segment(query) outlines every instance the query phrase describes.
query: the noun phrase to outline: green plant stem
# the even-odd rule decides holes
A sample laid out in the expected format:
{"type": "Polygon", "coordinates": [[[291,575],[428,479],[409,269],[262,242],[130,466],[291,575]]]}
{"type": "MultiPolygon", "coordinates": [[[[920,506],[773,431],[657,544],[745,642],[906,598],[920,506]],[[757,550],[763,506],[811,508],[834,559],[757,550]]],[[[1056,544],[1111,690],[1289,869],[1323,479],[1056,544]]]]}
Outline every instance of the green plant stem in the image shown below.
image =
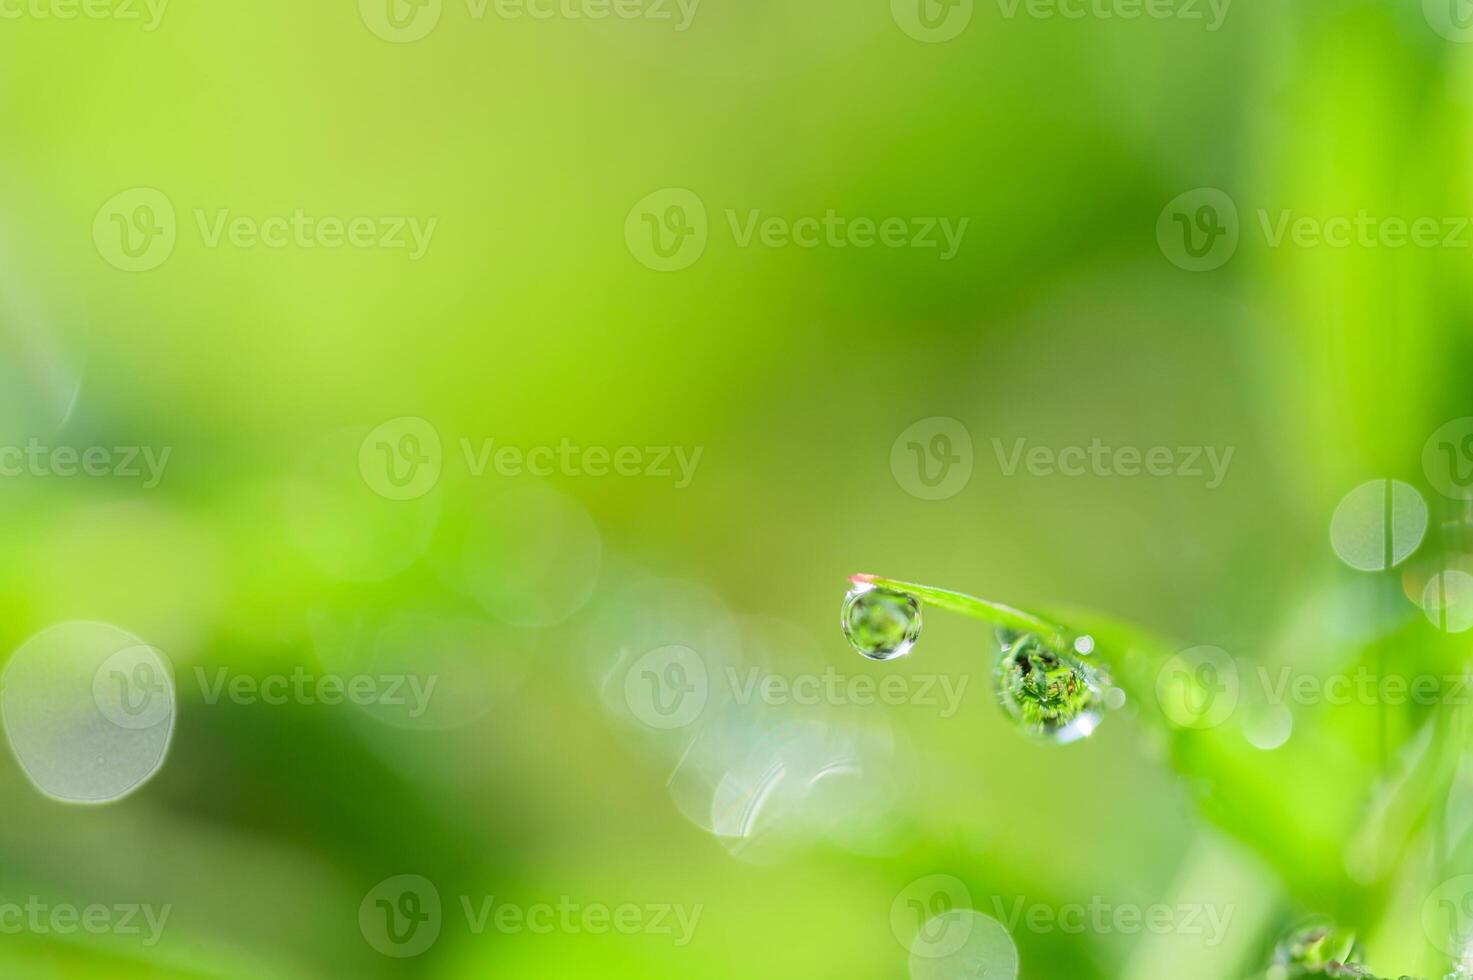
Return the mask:
{"type": "Polygon", "coordinates": [[[978,619],[1015,632],[1034,634],[1055,650],[1066,650],[1071,642],[1068,632],[1061,626],[1025,611],[965,594],[904,581],[869,575],[853,575],[851,581],[909,594],[925,604],[978,619]]]}

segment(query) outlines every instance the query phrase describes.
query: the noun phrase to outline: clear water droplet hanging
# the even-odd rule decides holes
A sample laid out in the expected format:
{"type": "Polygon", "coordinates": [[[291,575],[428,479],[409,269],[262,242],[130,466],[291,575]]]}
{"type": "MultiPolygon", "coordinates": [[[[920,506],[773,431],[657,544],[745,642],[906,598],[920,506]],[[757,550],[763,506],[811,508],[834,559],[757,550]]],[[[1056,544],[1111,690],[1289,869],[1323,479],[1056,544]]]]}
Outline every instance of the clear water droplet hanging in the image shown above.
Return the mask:
{"type": "Polygon", "coordinates": [[[923,604],[988,622],[997,628],[998,649],[991,673],[995,697],[1005,716],[1022,732],[1037,739],[1062,744],[1086,738],[1096,730],[1108,708],[1119,705],[1104,665],[1095,657],[1095,641],[1089,634],[1075,633],[1032,613],[964,594],[868,575],[857,575],[843,600],[840,625],[851,646],[865,658],[885,662],[910,654],[921,633],[923,604]]]}

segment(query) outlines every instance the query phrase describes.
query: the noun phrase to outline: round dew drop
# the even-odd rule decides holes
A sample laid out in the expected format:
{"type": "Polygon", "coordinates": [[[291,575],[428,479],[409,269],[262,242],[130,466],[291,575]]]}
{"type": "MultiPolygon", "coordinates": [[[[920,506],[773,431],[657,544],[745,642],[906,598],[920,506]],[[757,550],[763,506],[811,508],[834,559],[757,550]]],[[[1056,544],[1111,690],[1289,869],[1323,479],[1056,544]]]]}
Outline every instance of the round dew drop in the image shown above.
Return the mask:
{"type": "Polygon", "coordinates": [[[1037,636],[999,631],[1001,649],[995,673],[996,694],[1003,711],[1029,735],[1058,743],[1068,743],[1087,737],[1097,728],[1104,708],[1101,686],[1094,669],[1071,655],[1052,650],[1037,636]]]}
{"type": "Polygon", "coordinates": [[[860,583],[851,588],[845,597],[841,613],[841,625],[847,639],[857,652],[869,659],[880,661],[893,660],[909,653],[919,636],[922,623],[919,601],[911,595],[877,587],[867,583],[860,583]]]}

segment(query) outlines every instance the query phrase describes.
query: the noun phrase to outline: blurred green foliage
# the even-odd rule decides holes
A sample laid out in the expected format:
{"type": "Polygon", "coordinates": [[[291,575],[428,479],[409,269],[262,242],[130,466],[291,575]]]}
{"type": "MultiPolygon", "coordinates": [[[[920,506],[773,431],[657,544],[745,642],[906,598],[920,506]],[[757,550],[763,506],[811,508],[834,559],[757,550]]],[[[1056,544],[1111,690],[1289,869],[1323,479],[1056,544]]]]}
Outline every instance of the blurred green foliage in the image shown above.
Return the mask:
{"type": "Polygon", "coordinates": [[[375,37],[353,3],[173,3],[152,32],[125,20],[17,16],[0,20],[3,225],[4,441],[172,448],[162,481],[1,478],[0,648],[67,618],[114,622],[167,652],[176,670],[179,710],[168,763],[144,789],[108,807],[71,808],[39,795],[12,758],[0,762],[0,901],[170,906],[162,939],[17,930],[0,943],[0,973],[21,978],[633,977],[900,976],[905,943],[886,926],[897,896],[922,875],[954,875],[988,916],[1026,905],[1208,903],[1235,911],[1224,941],[1122,930],[1013,929],[1025,977],[1238,979],[1267,965],[1279,936],[1313,913],[1355,929],[1375,970],[1440,976],[1450,968],[1422,916],[1439,883],[1470,872],[1466,707],[1296,704],[1288,739],[1266,751],[1243,737],[1251,696],[1231,723],[1195,732],[1158,717],[1157,677],[1175,651],[1203,643],[1230,650],[1246,673],[1460,675],[1466,642],[1427,623],[1408,594],[1468,549],[1462,514],[1427,488],[1420,457],[1430,432],[1467,411],[1473,359],[1469,248],[1273,247],[1263,229],[1280,215],[1469,216],[1473,48],[1441,36],[1418,3],[1354,0],[1231,5],[1218,31],[1185,19],[1007,16],[1010,5],[977,3],[967,30],[940,45],[907,37],[886,3],[703,1],[685,32],[656,21],[475,17],[449,1],[434,32],[409,45],[375,37]],[[788,719],[886,743],[895,769],[883,793],[822,802],[826,824],[771,855],[749,853],[682,812],[669,743],[610,707],[608,677],[636,641],[689,642],[690,624],[731,626],[733,662],[791,674],[970,678],[956,714],[913,702],[792,711],[788,719]],[[1130,700],[1087,742],[1059,748],[1023,739],[987,693],[996,650],[988,630],[938,615],[906,661],[870,665],[848,651],[835,619],[845,576],[862,570],[913,577],[1036,608],[1093,632],[1130,700]],[[198,677],[328,671],[370,655],[445,672],[454,716],[421,726],[339,705],[208,702],[198,677]],[[1432,533],[1404,569],[1366,576],[1337,562],[1326,533],[1335,504],[1355,485],[1387,477],[1416,484],[1433,503],[1432,533]],[[395,250],[209,247],[195,216],[293,214],[436,217],[423,259],[395,250]],[[763,215],[970,218],[960,250],[740,247],[728,222],[763,215]],[[1002,458],[1017,437],[1035,445],[1234,446],[1226,481],[1003,473],[1002,458]],[[471,475],[461,444],[702,447],[696,478],[471,475]],[[460,898],[522,905],[663,903],[702,908],[694,936],[469,928],[460,898]],[[429,419],[444,441],[445,475],[424,502],[388,507],[360,479],[356,447],[373,426],[405,415],[429,419]],[[596,581],[581,599],[568,584],[590,566],[544,568],[525,556],[566,554],[565,540],[483,521],[507,485],[550,486],[585,510],[597,535],[596,581]],[[965,491],[942,501],[908,495],[886,463],[897,432],[932,415],[960,419],[974,438],[976,471],[965,491]],[[91,233],[100,205],[128,187],[157,187],[178,210],[178,245],[159,269],[127,274],[101,255],[91,233]],[[622,233],[631,205],[660,187],[690,188],[707,208],[711,241],[691,268],[660,274],[632,256],[622,233]],[[1167,260],[1152,230],[1167,201],[1204,186],[1236,201],[1242,239],[1230,263],[1194,274],[1167,260]],[[359,906],[379,882],[406,873],[433,881],[446,907],[439,941],[412,959],[381,956],[360,929],[359,906]],[[496,632],[469,664],[436,624],[469,620],[496,632]],[[577,608],[546,626],[506,621],[546,597],[577,608]],[[653,579],[675,597],[656,630],[635,586],[653,579]],[[456,584],[472,568],[504,610],[456,584]],[[372,645],[420,629],[425,644],[372,645]]]}

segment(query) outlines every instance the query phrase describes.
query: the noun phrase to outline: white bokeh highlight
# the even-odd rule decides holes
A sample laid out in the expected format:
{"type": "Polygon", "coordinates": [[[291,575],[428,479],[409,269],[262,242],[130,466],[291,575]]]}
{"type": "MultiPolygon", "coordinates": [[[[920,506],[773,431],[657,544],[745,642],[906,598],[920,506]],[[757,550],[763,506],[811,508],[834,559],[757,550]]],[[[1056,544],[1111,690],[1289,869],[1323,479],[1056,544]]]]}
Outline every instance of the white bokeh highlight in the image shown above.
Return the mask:
{"type": "Polygon", "coordinates": [[[14,652],[0,679],[0,714],[10,746],[24,773],[41,792],[54,799],[76,803],[105,803],[120,799],[143,785],[162,768],[171,740],[176,710],[175,689],[170,665],[165,655],[119,627],[97,622],[64,622],[30,637],[14,652]]]}

